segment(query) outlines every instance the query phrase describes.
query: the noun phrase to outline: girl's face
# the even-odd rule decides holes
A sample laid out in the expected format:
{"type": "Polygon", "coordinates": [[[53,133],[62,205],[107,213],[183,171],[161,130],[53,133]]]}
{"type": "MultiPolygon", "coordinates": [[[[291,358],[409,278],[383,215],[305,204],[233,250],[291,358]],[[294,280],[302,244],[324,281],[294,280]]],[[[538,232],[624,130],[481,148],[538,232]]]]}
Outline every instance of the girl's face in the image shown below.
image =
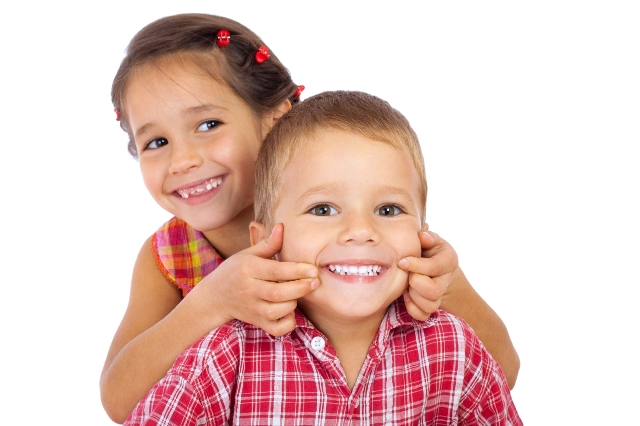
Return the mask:
{"type": "Polygon", "coordinates": [[[248,105],[231,90],[202,72],[169,63],[160,66],[148,65],[136,71],[128,85],[124,105],[130,130],[139,154],[139,162],[145,185],[155,200],[166,210],[202,232],[218,229],[230,223],[253,205],[254,163],[260,145],[275,120],[272,115],[259,119],[255,117],[248,105]]]}

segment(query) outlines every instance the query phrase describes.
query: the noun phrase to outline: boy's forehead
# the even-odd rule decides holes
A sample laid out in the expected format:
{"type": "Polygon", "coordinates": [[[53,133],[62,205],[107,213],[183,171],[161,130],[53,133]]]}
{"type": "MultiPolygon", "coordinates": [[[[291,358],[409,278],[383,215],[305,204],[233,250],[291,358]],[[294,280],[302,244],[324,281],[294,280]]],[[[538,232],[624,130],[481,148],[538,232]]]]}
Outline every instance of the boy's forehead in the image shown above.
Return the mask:
{"type": "MultiPolygon", "coordinates": [[[[357,173],[354,168],[353,173],[334,173],[342,169],[348,171],[354,166],[355,158],[361,152],[363,156],[375,157],[382,159],[389,156],[391,151],[395,151],[403,158],[410,169],[414,169],[413,163],[405,149],[385,141],[374,140],[355,132],[332,128],[319,128],[310,134],[298,139],[298,146],[291,154],[288,162],[282,171],[282,181],[283,189],[295,189],[281,191],[281,195],[288,196],[297,196],[310,193],[337,193],[345,191],[348,186],[344,184],[371,179],[369,173],[376,174],[375,167],[380,168],[380,164],[371,164],[371,168],[365,168],[364,173],[357,173]]],[[[380,189],[393,191],[394,183],[393,172],[380,189]]],[[[283,200],[281,196],[274,208],[283,200]]],[[[419,194],[410,194],[411,199],[419,194]]],[[[362,164],[360,164],[359,172],[362,172],[362,164]]],[[[417,180],[417,173],[412,174],[417,180]]],[[[405,191],[407,195],[411,192],[405,191]]]]}
{"type": "Polygon", "coordinates": [[[357,132],[331,127],[319,127],[296,139],[296,149],[289,155],[289,160],[283,171],[312,163],[314,158],[321,157],[328,155],[332,156],[334,162],[341,163],[348,165],[354,158],[342,156],[339,147],[336,150],[336,144],[341,144],[346,148],[350,144],[354,144],[354,140],[360,146],[368,151],[387,151],[390,149],[397,151],[400,155],[405,156],[407,161],[411,164],[410,154],[405,147],[398,143],[394,143],[384,140],[372,139],[357,132]]]}

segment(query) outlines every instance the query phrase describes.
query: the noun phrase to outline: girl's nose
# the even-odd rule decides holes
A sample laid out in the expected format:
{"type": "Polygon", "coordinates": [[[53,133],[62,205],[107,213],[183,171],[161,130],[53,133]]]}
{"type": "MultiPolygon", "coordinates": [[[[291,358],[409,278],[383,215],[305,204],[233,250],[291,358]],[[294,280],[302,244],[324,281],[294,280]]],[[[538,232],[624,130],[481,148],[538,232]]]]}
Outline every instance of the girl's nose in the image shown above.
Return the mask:
{"type": "Polygon", "coordinates": [[[202,163],[202,157],[188,142],[172,143],[171,150],[171,162],[169,170],[170,174],[182,174],[188,172],[190,169],[199,167],[202,163]]]}
{"type": "Polygon", "coordinates": [[[380,238],[379,234],[374,223],[375,219],[366,214],[356,213],[354,212],[344,216],[344,228],[340,236],[341,242],[345,244],[377,244],[380,238]]]}

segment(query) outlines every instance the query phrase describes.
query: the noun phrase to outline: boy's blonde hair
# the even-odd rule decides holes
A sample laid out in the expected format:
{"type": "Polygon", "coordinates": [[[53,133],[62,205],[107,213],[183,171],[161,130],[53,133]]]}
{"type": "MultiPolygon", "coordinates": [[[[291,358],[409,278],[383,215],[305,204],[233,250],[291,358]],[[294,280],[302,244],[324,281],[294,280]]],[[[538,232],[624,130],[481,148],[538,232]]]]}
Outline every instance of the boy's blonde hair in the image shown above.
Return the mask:
{"type": "Polygon", "coordinates": [[[305,100],[282,117],[278,121],[266,138],[259,152],[256,163],[254,208],[256,221],[269,226],[273,225],[273,214],[278,202],[282,185],[295,185],[297,182],[283,182],[282,177],[285,169],[297,151],[307,143],[313,143],[315,132],[330,129],[352,132],[370,139],[388,144],[407,153],[420,177],[420,202],[422,206],[421,221],[425,219],[427,186],[424,162],[418,138],[405,117],[387,102],[372,95],[355,91],[333,91],[321,93],[305,100]]]}

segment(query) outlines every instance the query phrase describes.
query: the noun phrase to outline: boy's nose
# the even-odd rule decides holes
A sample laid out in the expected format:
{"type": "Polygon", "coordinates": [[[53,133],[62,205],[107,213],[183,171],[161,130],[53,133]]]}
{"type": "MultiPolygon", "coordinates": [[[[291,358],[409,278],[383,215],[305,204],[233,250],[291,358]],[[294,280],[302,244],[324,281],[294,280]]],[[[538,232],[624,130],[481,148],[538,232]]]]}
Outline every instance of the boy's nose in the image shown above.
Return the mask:
{"type": "Polygon", "coordinates": [[[189,143],[174,143],[172,147],[171,158],[171,162],[169,170],[170,174],[181,174],[185,173],[191,169],[199,167],[202,163],[202,158],[198,152],[190,147],[189,143]]]}
{"type": "Polygon", "coordinates": [[[350,214],[345,216],[345,225],[340,237],[341,243],[346,243],[363,244],[367,243],[372,244],[377,244],[379,241],[379,236],[374,223],[374,219],[362,214],[350,214]]]}

